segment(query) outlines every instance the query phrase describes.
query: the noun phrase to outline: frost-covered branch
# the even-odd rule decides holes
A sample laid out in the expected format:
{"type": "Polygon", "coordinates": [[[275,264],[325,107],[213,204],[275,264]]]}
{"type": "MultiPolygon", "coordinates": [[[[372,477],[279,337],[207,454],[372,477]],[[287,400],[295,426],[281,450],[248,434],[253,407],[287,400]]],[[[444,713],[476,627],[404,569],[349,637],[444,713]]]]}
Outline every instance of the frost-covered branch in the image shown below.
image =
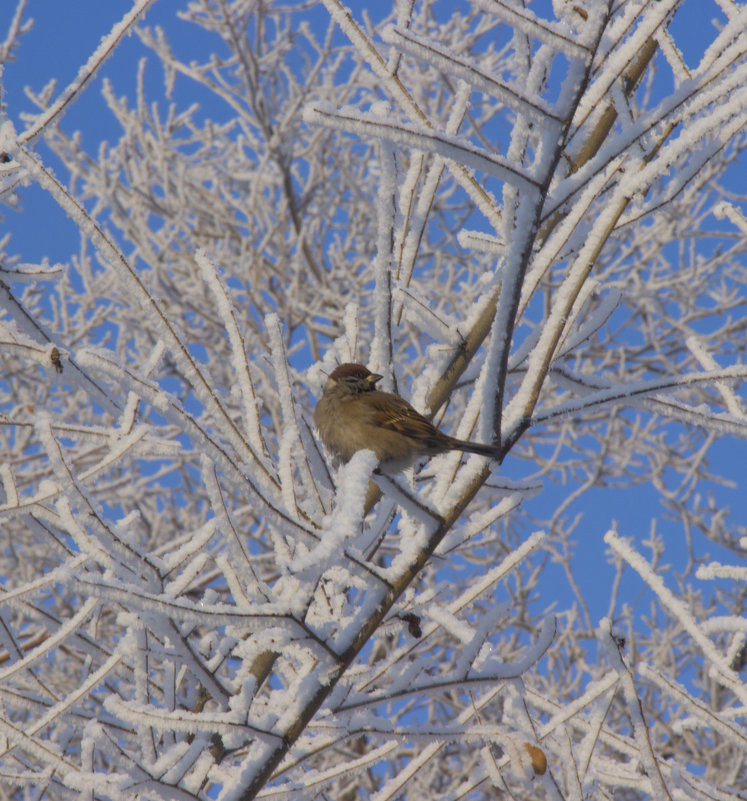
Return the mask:
{"type": "MultiPolygon", "coordinates": [[[[678,33],[682,1],[553,3],[553,10],[501,0],[441,4],[409,0],[363,13],[332,0],[319,4],[190,1],[180,13],[196,40],[186,44],[160,5],[139,0],[102,40],[66,89],[29,87],[30,114],[8,105],[0,122],[0,196],[14,207],[31,182],[77,225],[82,245],[73,256],[54,241],[39,264],[0,238],[0,515],[5,533],[0,594],[0,770],[11,793],[38,787],[49,797],[188,799],[464,797],[485,798],[737,798],[747,779],[743,718],[747,633],[741,557],[747,533],[721,493],[744,478],[719,455],[745,433],[745,199],[735,178],[745,147],[745,11],[729,1],[717,4],[718,26],[701,25],[695,60],[678,33]],[[394,476],[380,472],[372,451],[359,451],[345,466],[332,465],[313,428],[313,406],[335,365],[364,361],[447,434],[498,444],[501,460],[450,452],[394,476]],[[64,110],[83,93],[96,99],[122,132],[91,150],[91,134],[71,131],[64,110]],[[116,45],[127,32],[150,59],[100,77],[125,51],[116,45]],[[661,520],[647,518],[652,495],[663,505],[661,520]]],[[[30,4],[18,2],[0,56],[6,67],[23,48],[30,4]]]]}

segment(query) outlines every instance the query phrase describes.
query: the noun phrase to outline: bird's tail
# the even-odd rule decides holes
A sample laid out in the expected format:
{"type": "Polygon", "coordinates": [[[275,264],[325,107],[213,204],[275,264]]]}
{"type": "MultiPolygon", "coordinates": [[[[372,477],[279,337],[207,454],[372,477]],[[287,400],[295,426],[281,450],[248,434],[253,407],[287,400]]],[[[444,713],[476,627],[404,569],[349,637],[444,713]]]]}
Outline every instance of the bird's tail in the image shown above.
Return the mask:
{"type": "Polygon", "coordinates": [[[499,449],[497,445],[470,442],[465,440],[453,439],[452,448],[463,451],[489,457],[495,459],[499,459],[499,449]]]}

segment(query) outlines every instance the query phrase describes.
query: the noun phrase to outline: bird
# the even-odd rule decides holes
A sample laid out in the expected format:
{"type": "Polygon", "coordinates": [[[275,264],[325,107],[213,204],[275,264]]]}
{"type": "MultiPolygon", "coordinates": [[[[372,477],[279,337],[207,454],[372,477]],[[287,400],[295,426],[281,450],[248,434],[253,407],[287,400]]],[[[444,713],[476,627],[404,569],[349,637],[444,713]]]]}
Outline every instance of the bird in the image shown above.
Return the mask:
{"type": "Polygon", "coordinates": [[[376,385],[384,376],[372,372],[362,364],[345,363],[338,366],[328,377],[323,393],[314,410],[314,423],[324,445],[331,455],[335,467],[348,462],[356,452],[367,449],[374,451],[382,472],[395,473],[414,465],[423,458],[453,450],[457,450],[497,459],[499,455],[497,446],[457,439],[442,432],[398,394],[377,390],[376,385]]]}

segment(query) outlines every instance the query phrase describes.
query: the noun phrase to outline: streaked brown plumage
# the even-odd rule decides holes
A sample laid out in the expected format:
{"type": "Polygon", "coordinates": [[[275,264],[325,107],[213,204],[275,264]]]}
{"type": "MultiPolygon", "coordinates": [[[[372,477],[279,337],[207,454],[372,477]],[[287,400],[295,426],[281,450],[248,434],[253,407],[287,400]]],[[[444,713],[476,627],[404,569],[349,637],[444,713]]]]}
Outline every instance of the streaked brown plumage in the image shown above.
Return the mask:
{"type": "Polygon", "coordinates": [[[378,390],[375,386],[382,376],[370,372],[364,365],[348,363],[339,366],[329,375],[323,394],[314,411],[314,421],[323,442],[338,463],[348,461],[358,450],[369,449],[375,452],[382,468],[389,472],[395,472],[410,466],[423,457],[456,450],[492,457],[498,456],[495,446],[459,440],[443,433],[399,395],[378,390]]]}

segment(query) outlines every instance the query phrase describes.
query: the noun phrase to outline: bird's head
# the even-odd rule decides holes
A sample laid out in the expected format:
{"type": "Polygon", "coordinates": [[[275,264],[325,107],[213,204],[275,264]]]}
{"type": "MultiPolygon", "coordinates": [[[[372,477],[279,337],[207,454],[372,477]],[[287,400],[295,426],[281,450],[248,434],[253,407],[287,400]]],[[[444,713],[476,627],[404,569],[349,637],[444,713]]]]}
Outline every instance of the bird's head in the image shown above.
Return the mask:
{"type": "Polygon", "coordinates": [[[355,363],[345,363],[338,366],[329,376],[325,389],[326,391],[334,387],[340,390],[345,390],[353,394],[374,390],[377,382],[381,380],[383,376],[372,372],[363,365],[355,363]]]}

